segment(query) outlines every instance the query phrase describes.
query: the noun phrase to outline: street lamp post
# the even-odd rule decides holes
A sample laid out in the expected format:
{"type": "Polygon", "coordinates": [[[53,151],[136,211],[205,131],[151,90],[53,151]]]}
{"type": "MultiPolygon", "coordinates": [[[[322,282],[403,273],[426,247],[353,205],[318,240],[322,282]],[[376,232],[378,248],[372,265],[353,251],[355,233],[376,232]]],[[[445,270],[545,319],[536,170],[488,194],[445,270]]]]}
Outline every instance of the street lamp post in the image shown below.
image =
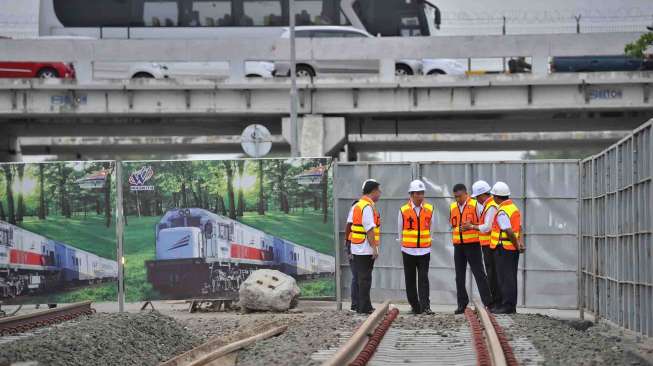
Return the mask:
{"type": "Polygon", "coordinates": [[[291,80],[290,99],[290,117],[291,139],[290,143],[291,145],[291,157],[299,157],[299,147],[297,113],[297,99],[298,95],[297,91],[296,74],[296,60],[295,37],[295,0],[289,0],[289,8],[290,48],[290,76],[291,80]]]}

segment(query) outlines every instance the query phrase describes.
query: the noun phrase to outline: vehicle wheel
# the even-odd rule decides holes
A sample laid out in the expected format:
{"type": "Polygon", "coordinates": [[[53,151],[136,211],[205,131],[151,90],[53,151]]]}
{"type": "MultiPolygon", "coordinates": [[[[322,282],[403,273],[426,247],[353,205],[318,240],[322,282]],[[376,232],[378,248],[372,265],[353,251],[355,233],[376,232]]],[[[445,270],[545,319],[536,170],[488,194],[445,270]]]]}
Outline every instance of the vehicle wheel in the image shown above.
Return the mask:
{"type": "Polygon", "coordinates": [[[428,72],[427,75],[444,75],[446,74],[443,70],[437,69],[433,69],[428,72]]]}
{"type": "Polygon", "coordinates": [[[37,77],[45,79],[50,78],[55,78],[59,77],[58,71],[52,68],[46,67],[47,68],[40,69],[37,73],[37,77]]]}
{"type": "Polygon", "coordinates": [[[316,75],[315,72],[310,66],[301,64],[296,66],[296,76],[301,78],[302,77],[313,77],[316,75]]]}
{"type": "Polygon", "coordinates": [[[139,72],[132,76],[132,79],[141,78],[153,78],[155,77],[151,74],[146,72],[139,72]]]}
{"type": "Polygon", "coordinates": [[[413,75],[413,70],[408,66],[404,64],[396,64],[395,69],[395,76],[402,76],[413,75]]]}

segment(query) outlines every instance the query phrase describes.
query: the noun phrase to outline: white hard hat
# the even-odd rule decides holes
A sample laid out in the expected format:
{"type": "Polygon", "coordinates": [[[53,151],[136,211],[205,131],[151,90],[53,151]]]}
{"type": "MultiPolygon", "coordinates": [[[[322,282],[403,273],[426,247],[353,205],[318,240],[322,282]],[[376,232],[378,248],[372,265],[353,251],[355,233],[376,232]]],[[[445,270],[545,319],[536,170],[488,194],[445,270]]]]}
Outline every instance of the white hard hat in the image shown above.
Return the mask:
{"type": "Polygon", "coordinates": [[[472,192],[471,197],[475,198],[476,197],[482,194],[487,193],[491,190],[491,188],[487,182],[483,180],[480,180],[475,182],[472,186],[472,192]]]}
{"type": "Polygon", "coordinates": [[[424,183],[420,180],[414,180],[410,183],[408,193],[415,192],[425,191],[425,187],[424,183]]]}
{"type": "Polygon", "coordinates": [[[509,187],[506,183],[499,181],[497,182],[496,182],[491,191],[491,194],[499,196],[510,196],[510,191],[509,187]]]}
{"type": "Polygon", "coordinates": [[[364,190],[367,183],[370,182],[375,182],[379,183],[374,179],[370,179],[372,178],[368,179],[363,182],[361,190],[364,190]]]}

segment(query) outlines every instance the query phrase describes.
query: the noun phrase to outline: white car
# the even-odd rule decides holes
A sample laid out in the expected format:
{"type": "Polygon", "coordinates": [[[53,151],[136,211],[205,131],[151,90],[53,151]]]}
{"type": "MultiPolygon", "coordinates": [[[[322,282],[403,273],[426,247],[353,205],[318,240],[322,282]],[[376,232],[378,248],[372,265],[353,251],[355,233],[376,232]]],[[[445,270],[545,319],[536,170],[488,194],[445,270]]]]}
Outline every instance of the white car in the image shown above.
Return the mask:
{"type": "Polygon", "coordinates": [[[146,78],[163,79],[168,78],[167,67],[159,63],[141,62],[95,62],[93,65],[93,79],[103,79],[124,80],[138,78],[146,78]]]}
{"type": "MultiPolygon", "coordinates": [[[[228,62],[220,61],[215,62],[167,62],[163,64],[166,68],[167,77],[176,79],[185,78],[214,79],[219,78],[225,78],[229,76],[230,71],[228,62]]],[[[250,77],[273,78],[274,63],[263,61],[245,61],[245,76],[250,77]]]]}
{"type": "Polygon", "coordinates": [[[422,59],[422,73],[425,75],[465,75],[467,70],[466,66],[462,63],[456,60],[452,59],[422,59]]]}
{"type": "MultiPolygon", "coordinates": [[[[229,63],[224,61],[219,61],[215,62],[167,62],[163,63],[155,62],[95,62],[93,66],[93,79],[113,79],[122,80],[138,78],[152,78],[156,79],[177,78],[197,78],[212,79],[225,78],[229,76],[229,63]]],[[[250,77],[273,78],[274,63],[263,61],[247,61],[245,64],[245,71],[246,77],[250,77]]],[[[83,36],[40,36],[33,39],[50,40],[93,40],[97,38],[83,36]]]]}
{"type": "MultiPolygon", "coordinates": [[[[313,59],[311,60],[297,60],[296,69],[296,73],[298,77],[313,77],[319,74],[378,74],[379,70],[379,66],[378,61],[372,60],[332,60],[326,61],[313,59]]],[[[375,38],[372,35],[362,30],[348,26],[299,26],[295,28],[295,38],[324,38],[328,37],[337,38],[348,37],[346,38],[359,37],[375,38]]],[[[421,62],[417,60],[397,60],[395,67],[395,75],[414,75],[421,73],[421,62]]],[[[290,76],[290,64],[286,61],[275,62],[275,76],[290,76]]],[[[280,38],[289,38],[289,28],[286,28],[280,38]]]]}

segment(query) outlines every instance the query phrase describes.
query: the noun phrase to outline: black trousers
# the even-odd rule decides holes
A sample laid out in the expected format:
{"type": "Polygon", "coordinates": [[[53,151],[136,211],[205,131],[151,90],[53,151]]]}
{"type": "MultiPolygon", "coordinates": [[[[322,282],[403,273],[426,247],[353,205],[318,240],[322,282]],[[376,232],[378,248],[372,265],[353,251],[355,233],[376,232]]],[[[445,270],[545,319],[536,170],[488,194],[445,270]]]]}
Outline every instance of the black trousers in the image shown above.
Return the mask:
{"type": "Polygon", "coordinates": [[[492,250],[489,245],[487,246],[482,246],[483,258],[489,287],[490,291],[492,304],[497,306],[501,304],[501,294],[498,285],[496,266],[494,253],[496,249],[492,250]]]}
{"type": "Polygon", "coordinates": [[[430,253],[422,255],[412,255],[402,252],[407,299],[413,310],[419,313],[430,308],[429,291],[429,284],[428,273],[430,258],[430,253]]]}
{"type": "Polygon", "coordinates": [[[351,295],[350,293],[351,301],[351,309],[357,311],[359,302],[358,300],[359,296],[358,277],[357,270],[356,272],[355,262],[352,255],[352,259],[349,262],[352,275],[351,288],[351,295]]]}
{"type": "Polygon", "coordinates": [[[519,251],[506,250],[502,246],[498,246],[495,250],[495,259],[497,271],[497,275],[501,294],[501,308],[510,309],[515,309],[517,304],[517,296],[518,292],[517,285],[517,275],[519,259],[519,251]]]}
{"type": "Polygon", "coordinates": [[[480,243],[468,243],[464,244],[454,244],[454,251],[455,275],[457,294],[457,298],[458,308],[465,308],[469,302],[469,298],[465,287],[466,269],[468,263],[474,276],[483,304],[488,307],[491,303],[491,297],[486,275],[483,268],[482,255],[480,243]]]}
{"type": "Polygon", "coordinates": [[[374,262],[372,255],[353,255],[354,264],[357,272],[358,288],[358,312],[363,313],[368,312],[373,309],[371,303],[370,296],[370,292],[372,280],[372,273],[374,262]]]}

